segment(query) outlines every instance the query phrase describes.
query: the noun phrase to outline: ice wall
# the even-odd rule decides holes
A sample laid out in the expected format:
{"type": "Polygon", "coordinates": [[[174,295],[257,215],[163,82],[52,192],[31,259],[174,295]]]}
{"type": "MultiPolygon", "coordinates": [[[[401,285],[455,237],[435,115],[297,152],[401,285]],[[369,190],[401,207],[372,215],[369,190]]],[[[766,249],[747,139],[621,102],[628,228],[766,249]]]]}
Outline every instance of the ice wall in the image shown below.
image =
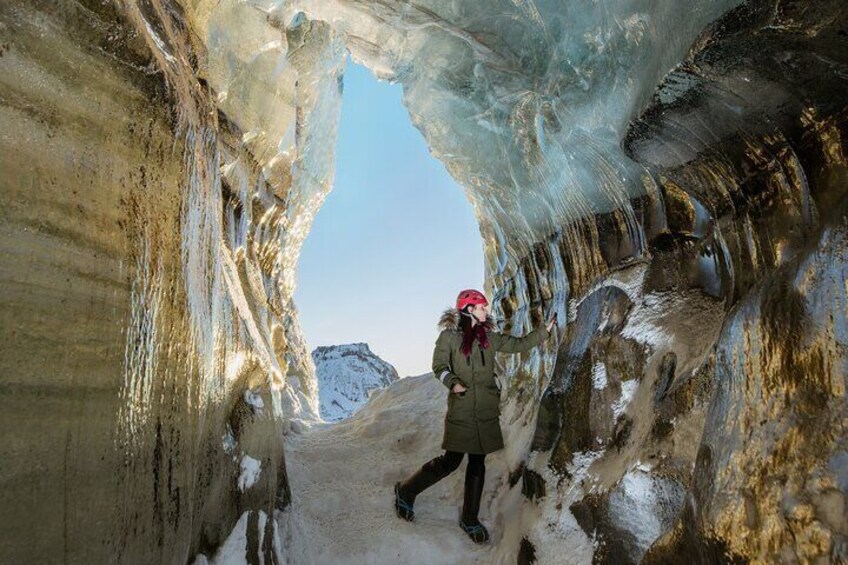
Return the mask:
{"type": "MultiPolygon", "coordinates": [[[[550,457],[531,456],[572,476],[582,453],[594,453],[579,503],[566,500],[581,527],[596,543],[595,562],[840,562],[846,560],[844,473],[838,464],[844,452],[845,386],[848,365],[844,345],[845,115],[844,96],[846,55],[844,14],[835,4],[795,5],[753,2],[732,11],[707,28],[683,62],[663,80],[646,111],[628,128],[624,149],[647,168],[660,186],[661,207],[649,198],[638,206],[648,246],[643,279],[631,284],[637,270],[613,233],[604,246],[617,271],[599,285],[625,289],[633,304],[612,308],[616,301],[604,299],[612,313],[596,324],[588,298],[579,301],[568,350],[562,351],[540,409],[533,449],[550,457]],[[627,409],[609,426],[597,413],[619,402],[592,388],[592,369],[603,362],[608,383],[640,380],[627,409]],[[673,487],[678,504],[656,506],[657,492],[643,491],[639,505],[644,515],[640,528],[626,525],[633,508],[629,476],[636,470],[673,487]],[[646,545],[642,527],[657,521],[666,524],[659,542],[646,545]]],[[[537,530],[529,541],[542,541],[537,530]]]]}
{"type": "MultiPolygon", "coordinates": [[[[274,517],[291,499],[281,441],[286,413],[308,417],[318,412],[313,375],[288,294],[280,242],[290,226],[281,180],[269,176],[238,128],[219,112],[205,81],[205,59],[192,44],[180,6],[169,3],[6,2],[0,7],[2,88],[3,291],[2,304],[3,357],[0,528],[0,563],[53,562],[96,563],[182,562],[220,546],[237,523],[246,527],[245,559],[281,560],[280,537],[274,517]],[[253,463],[251,481],[241,480],[245,460],[253,463]]],[[[333,47],[319,35],[306,36],[319,51],[333,47]]]]}

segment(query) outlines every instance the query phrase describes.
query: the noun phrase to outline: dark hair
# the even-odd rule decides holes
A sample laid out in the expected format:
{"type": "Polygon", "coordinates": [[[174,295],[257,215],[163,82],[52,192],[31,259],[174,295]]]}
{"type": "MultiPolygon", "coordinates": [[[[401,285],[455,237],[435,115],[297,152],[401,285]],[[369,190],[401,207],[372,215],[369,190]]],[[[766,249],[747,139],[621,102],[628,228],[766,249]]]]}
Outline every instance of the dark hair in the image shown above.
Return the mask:
{"type": "Polygon", "coordinates": [[[470,317],[470,313],[468,311],[471,305],[467,305],[460,310],[459,325],[462,335],[464,336],[472,331],[472,321],[470,317]]]}
{"type": "MultiPolygon", "coordinates": [[[[469,310],[473,305],[467,305],[460,311],[459,320],[459,327],[463,336],[469,335],[473,332],[471,315],[469,310]],[[465,314],[461,313],[465,311],[465,314]]],[[[487,332],[494,331],[495,327],[492,319],[487,315],[485,322],[477,322],[485,328],[487,332]]]]}

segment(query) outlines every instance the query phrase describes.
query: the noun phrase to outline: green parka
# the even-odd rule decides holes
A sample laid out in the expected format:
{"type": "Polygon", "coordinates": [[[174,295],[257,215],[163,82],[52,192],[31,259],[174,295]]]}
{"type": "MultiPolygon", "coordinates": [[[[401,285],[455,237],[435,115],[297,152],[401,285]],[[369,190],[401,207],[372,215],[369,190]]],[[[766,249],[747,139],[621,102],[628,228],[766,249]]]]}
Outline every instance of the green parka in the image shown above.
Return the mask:
{"type": "Polygon", "coordinates": [[[482,349],[476,339],[473,343],[471,354],[466,358],[461,351],[462,334],[459,325],[459,311],[453,307],[442,314],[439,325],[442,330],[437,339],[433,355],[432,368],[435,377],[448,388],[448,408],[446,413],[442,449],[466,453],[485,454],[502,449],[504,445],[499,421],[500,409],[500,384],[495,375],[494,352],[517,353],[526,351],[543,342],[550,334],[544,324],[522,337],[514,337],[490,330],[494,327],[490,318],[485,322],[489,344],[488,348],[482,349]],[[450,391],[455,383],[460,383],[468,389],[463,396],[450,391]]]}

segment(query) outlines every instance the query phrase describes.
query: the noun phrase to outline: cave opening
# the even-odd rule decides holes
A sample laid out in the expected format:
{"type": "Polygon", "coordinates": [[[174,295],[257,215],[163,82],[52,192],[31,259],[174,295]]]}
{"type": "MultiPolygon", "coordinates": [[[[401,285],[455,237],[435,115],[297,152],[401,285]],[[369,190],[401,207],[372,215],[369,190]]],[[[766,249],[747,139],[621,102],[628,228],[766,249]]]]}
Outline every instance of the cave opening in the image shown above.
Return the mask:
{"type": "Polygon", "coordinates": [[[462,188],[450,177],[443,164],[431,155],[424,138],[409,120],[401,85],[378,80],[371,71],[347,58],[345,70],[333,187],[316,215],[299,255],[295,295],[301,328],[316,367],[321,417],[337,421],[352,414],[367,398],[369,391],[387,385],[395,379],[429,372],[438,315],[463,287],[483,288],[483,251],[478,224],[462,188]]]}

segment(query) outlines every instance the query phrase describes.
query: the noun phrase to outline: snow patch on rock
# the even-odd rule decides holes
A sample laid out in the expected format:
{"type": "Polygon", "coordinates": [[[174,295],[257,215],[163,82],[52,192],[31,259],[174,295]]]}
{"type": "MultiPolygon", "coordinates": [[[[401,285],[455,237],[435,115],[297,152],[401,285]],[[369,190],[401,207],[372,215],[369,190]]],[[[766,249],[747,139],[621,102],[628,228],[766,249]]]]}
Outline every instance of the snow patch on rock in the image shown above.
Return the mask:
{"type": "Polygon", "coordinates": [[[662,323],[663,319],[672,307],[671,301],[676,300],[667,293],[652,293],[643,297],[640,304],[628,317],[627,322],[621,333],[622,337],[629,338],[641,343],[656,347],[671,341],[671,337],[662,323]]]}
{"type": "Polygon", "coordinates": [[[261,472],[261,462],[245,454],[241,459],[240,464],[240,475],[238,479],[238,484],[239,490],[243,492],[253,486],[257,480],[261,472]]]}
{"type": "Polygon", "coordinates": [[[245,402],[257,409],[261,409],[264,408],[264,402],[260,394],[249,389],[246,389],[243,395],[245,402]]]}
{"type": "Polygon", "coordinates": [[[636,547],[636,555],[631,556],[639,562],[653,542],[672,525],[676,510],[682,502],[684,491],[681,485],[675,481],[654,476],[644,471],[645,467],[639,465],[627,472],[610,496],[610,516],[613,524],[618,528],[628,532],[633,536],[636,547]]]}
{"type": "Polygon", "coordinates": [[[621,395],[617,401],[612,406],[614,419],[617,419],[620,415],[624,413],[625,409],[632,399],[639,384],[639,381],[635,380],[629,380],[621,382],[621,395]]]}
{"type": "MultiPolygon", "coordinates": [[[[192,565],[247,565],[249,548],[247,531],[251,510],[242,514],[230,534],[212,558],[208,558],[205,554],[197,554],[192,565]]],[[[253,556],[261,563],[265,563],[262,552],[268,516],[262,511],[252,511],[257,513],[257,525],[255,529],[258,533],[259,538],[256,544],[258,555],[253,556]]],[[[276,558],[276,562],[282,564],[288,563],[284,556],[282,543],[279,530],[278,520],[274,520],[272,547],[276,558]]]]}
{"type": "Polygon", "coordinates": [[[593,365],[592,374],[592,378],[593,388],[597,390],[602,390],[607,387],[608,382],[606,368],[603,362],[599,361],[593,365]]]}

